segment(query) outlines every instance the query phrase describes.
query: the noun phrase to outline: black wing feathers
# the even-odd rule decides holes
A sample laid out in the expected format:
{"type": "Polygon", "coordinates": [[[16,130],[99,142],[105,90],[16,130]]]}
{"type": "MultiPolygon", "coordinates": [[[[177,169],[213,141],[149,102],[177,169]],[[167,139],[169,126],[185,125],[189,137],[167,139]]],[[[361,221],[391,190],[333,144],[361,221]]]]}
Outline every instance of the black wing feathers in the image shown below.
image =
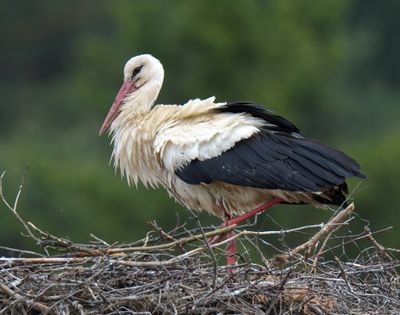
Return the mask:
{"type": "Polygon", "coordinates": [[[177,176],[189,184],[209,183],[213,181],[221,181],[237,185],[271,189],[282,189],[292,191],[302,191],[315,192],[325,188],[343,183],[347,177],[357,176],[364,177],[360,172],[358,164],[343,154],[334,157],[317,153],[325,149],[323,145],[308,139],[289,138],[283,135],[271,133],[267,130],[264,130],[248,139],[238,142],[234,147],[217,157],[202,161],[194,160],[182,169],[176,171],[177,176]],[[284,143],[280,143],[279,138],[285,138],[284,143]]]}
{"type": "Polygon", "coordinates": [[[347,188],[345,181],[347,177],[365,177],[360,171],[359,164],[343,153],[316,141],[302,138],[298,135],[300,131],[291,123],[282,117],[273,115],[261,106],[248,103],[237,103],[235,104],[228,104],[217,110],[221,112],[229,112],[236,113],[243,112],[262,119],[275,126],[267,125],[263,130],[249,138],[236,143],[234,147],[218,156],[204,161],[194,160],[182,168],[176,171],[176,175],[184,181],[190,184],[210,183],[214,181],[220,181],[237,185],[271,189],[279,189],[291,191],[317,192],[323,190],[331,194],[331,203],[340,204],[344,199],[344,194],[347,188]]]}
{"type": "Polygon", "coordinates": [[[260,118],[271,124],[275,125],[277,127],[271,127],[271,130],[279,130],[284,132],[293,133],[300,133],[300,130],[293,124],[291,122],[280,116],[272,114],[272,111],[265,109],[263,105],[247,102],[237,102],[233,103],[229,103],[215,110],[219,112],[242,113],[247,113],[254,117],[260,118]]]}

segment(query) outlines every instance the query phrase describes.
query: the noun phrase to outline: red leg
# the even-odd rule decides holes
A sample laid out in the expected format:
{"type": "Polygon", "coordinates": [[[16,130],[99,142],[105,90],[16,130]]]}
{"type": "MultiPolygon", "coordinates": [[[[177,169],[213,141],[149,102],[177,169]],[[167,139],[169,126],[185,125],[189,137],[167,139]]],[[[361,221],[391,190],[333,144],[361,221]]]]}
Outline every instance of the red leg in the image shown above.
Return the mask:
{"type": "MultiPolygon", "coordinates": [[[[237,241],[233,240],[227,245],[226,249],[225,254],[227,258],[227,265],[234,265],[235,263],[236,246],[236,242],[237,241]]],[[[235,235],[234,231],[230,231],[226,234],[226,238],[228,239],[235,235]]],[[[228,221],[232,218],[231,217],[230,214],[226,213],[225,212],[225,216],[228,221]]]]}
{"type": "Polygon", "coordinates": [[[275,198],[242,215],[233,219],[231,219],[225,222],[222,226],[228,226],[242,222],[252,217],[257,214],[266,210],[274,205],[284,202],[281,198],[275,198]]]}
{"type": "MultiPolygon", "coordinates": [[[[222,224],[222,227],[230,226],[231,225],[240,223],[257,214],[262,212],[275,205],[283,202],[282,198],[275,198],[271,200],[238,217],[231,219],[230,215],[226,213],[225,215],[228,220],[222,224]]],[[[227,264],[232,266],[235,262],[236,245],[235,241],[231,241],[226,248],[227,264]]],[[[220,235],[213,238],[209,239],[209,243],[212,244],[217,242],[225,235],[220,235]]],[[[227,233],[226,232],[225,237],[228,238],[233,236],[235,232],[231,231],[227,233]]]]}

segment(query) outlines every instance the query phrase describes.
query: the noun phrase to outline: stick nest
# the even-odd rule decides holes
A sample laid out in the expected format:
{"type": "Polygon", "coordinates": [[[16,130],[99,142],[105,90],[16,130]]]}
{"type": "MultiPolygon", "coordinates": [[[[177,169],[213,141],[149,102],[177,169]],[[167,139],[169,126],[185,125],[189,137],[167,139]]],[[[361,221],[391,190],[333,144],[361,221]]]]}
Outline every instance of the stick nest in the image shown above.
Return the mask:
{"type": "Polygon", "coordinates": [[[13,255],[0,258],[0,314],[240,314],[400,314],[400,283],[397,271],[400,263],[396,256],[400,250],[384,247],[373,236],[380,231],[371,232],[368,227],[358,233],[351,233],[350,228],[355,220],[361,220],[353,211],[355,205],[333,211],[330,219],[325,223],[288,229],[281,227],[272,231],[258,231],[256,224],[220,228],[199,226],[189,229],[183,223],[167,233],[153,221],[150,232],[142,239],[130,244],[110,244],[94,235],[90,244],[78,244],[66,239],[55,236],[24,220],[17,211],[22,184],[13,204],[9,203],[4,196],[1,187],[3,175],[0,182],[0,195],[5,205],[21,224],[27,237],[35,241],[41,252],[0,247],[13,255]],[[225,266],[224,247],[234,239],[240,245],[236,266],[225,266]],[[222,237],[211,245],[206,242],[207,238],[226,235],[232,229],[236,234],[227,240],[222,237]],[[291,238],[299,240],[298,245],[289,247],[286,243],[291,238]],[[350,246],[359,250],[352,258],[347,253],[350,246]]]}

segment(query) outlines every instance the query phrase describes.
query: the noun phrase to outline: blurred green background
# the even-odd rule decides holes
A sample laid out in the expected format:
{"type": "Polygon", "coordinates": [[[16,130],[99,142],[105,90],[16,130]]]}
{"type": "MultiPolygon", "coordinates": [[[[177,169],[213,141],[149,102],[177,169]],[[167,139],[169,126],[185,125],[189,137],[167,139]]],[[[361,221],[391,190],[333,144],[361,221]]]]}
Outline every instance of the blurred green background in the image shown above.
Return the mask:
{"type": "MultiPolygon", "coordinates": [[[[8,1],[2,0],[0,12],[0,171],[6,170],[4,192],[8,199],[13,200],[22,176],[26,174],[19,210],[23,216],[48,231],[82,242],[88,242],[90,232],[111,242],[131,241],[143,237],[148,228],[146,222],[154,219],[166,229],[175,225],[178,214],[181,221],[190,220],[188,212],[171,200],[163,190],[130,189],[108,163],[111,152],[108,137],[98,137],[98,130],[121,83],[123,65],[133,55],[150,52],[164,63],[166,77],[158,103],[185,103],[189,98],[216,96],[218,101],[248,100],[260,103],[293,121],[307,135],[343,150],[360,162],[369,179],[361,184],[354,196],[358,213],[371,222],[372,230],[394,225],[395,229],[378,237],[385,245],[396,246],[400,244],[399,222],[400,210],[397,198],[400,193],[400,57],[400,2],[396,0],[379,1],[369,0],[279,1],[251,0],[153,1],[77,1],[8,1]]],[[[308,207],[277,206],[268,213],[283,225],[290,227],[321,222],[330,216],[329,212],[308,207]]],[[[0,204],[0,245],[27,248],[35,244],[20,236],[21,227],[4,206],[0,204]]],[[[218,220],[203,213],[200,220],[205,224],[219,224],[218,220]]],[[[351,187],[355,187],[359,181],[351,180],[351,187]]],[[[262,218],[268,228],[268,217],[262,218]]]]}

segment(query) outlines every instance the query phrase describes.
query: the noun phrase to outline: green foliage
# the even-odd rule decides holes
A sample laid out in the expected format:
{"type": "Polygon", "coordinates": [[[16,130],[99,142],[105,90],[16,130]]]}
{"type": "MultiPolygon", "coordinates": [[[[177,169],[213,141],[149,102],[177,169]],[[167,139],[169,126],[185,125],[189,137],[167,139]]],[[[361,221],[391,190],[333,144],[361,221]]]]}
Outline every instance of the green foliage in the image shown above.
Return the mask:
{"type": "MultiPolygon", "coordinates": [[[[163,62],[166,72],[165,83],[159,99],[159,103],[184,103],[187,99],[215,95],[219,101],[249,100],[261,103],[294,121],[308,136],[320,139],[346,151],[361,163],[369,179],[355,195],[359,212],[379,228],[397,223],[399,215],[396,193],[399,189],[397,161],[400,157],[398,118],[400,114],[398,84],[400,80],[398,56],[400,45],[396,38],[400,23],[396,13],[397,1],[312,1],[208,0],[198,1],[77,1],[62,2],[25,0],[16,2],[1,1],[0,20],[0,35],[3,43],[0,48],[0,90],[2,97],[0,105],[0,170],[7,170],[6,193],[11,198],[26,167],[29,163],[21,207],[24,215],[48,230],[82,241],[87,240],[89,231],[111,241],[128,241],[143,235],[147,228],[145,222],[155,219],[164,226],[172,226],[176,220],[175,212],[187,220],[187,212],[168,198],[164,191],[129,188],[108,164],[111,149],[106,139],[97,137],[98,129],[121,82],[123,65],[129,57],[144,52],[153,54],[163,62]]],[[[306,223],[325,217],[327,213],[303,207],[292,209],[278,207],[271,212],[290,226],[306,223]]],[[[20,239],[16,233],[19,229],[10,214],[0,207],[0,238],[5,245],[17,246],[20,239]]],[[[386,239],[392,246],[400,242],[399,233],[393,232],[386,239]]],[[[202,222],[218,222],[205,214],[202,222]]]]}

